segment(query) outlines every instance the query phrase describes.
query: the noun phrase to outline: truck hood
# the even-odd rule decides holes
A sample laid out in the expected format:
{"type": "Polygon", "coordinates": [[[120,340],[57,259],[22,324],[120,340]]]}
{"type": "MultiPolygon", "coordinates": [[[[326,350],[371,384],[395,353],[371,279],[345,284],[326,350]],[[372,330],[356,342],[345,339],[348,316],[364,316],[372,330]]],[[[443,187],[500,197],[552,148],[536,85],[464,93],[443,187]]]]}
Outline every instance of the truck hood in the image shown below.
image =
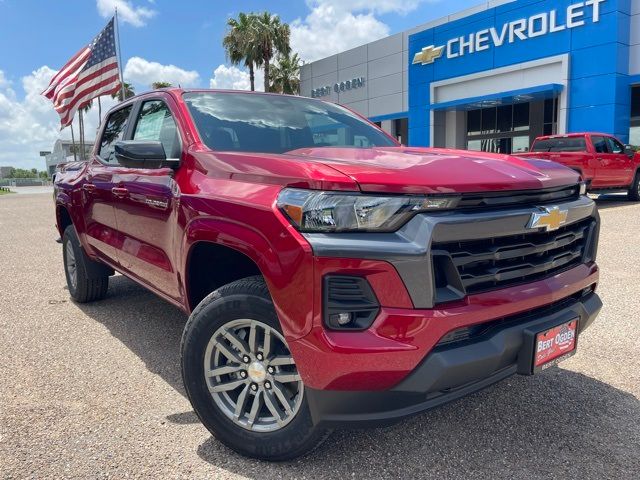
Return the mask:
{"type": "Polygon", "coordinates": [[[547,160],[518,158],[514,156],[477,152],[444,149],[399,147],[363,149],[357,148],[324,148],[297,149],[285,155],[310,158],[325,164],[346,175],[359,185],[360,190],[368,192],[405,193],[457,193],[491,191],[507,191],[549,188],[573,184],[579,182],[579,175],[571,169],[547,160]]]}

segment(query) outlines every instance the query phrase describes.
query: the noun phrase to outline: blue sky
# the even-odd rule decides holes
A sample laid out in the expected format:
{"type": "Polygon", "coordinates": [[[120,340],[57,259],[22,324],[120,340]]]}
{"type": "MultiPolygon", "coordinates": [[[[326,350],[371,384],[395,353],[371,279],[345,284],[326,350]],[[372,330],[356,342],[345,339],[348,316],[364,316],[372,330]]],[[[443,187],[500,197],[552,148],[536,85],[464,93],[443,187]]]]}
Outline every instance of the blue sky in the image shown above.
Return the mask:
{"type": "MultiPolygon", "coordinates": [[[[134,83],[137,92],[144,91],[153,80],[164,80],[188,86],[246,88],[248,84],[247,73],[227,65],[221,43],[226,27],[226,20],[240,11],[270,11],[292,26],[292,46],[306,60],[314,60],[476,5],[480,0],[311,0],[303,1],[267,0],[186,0],[180,1],[158,0],[58,0],[54,2],[31,0],[0,0],[0,146],[0,165],[28,166],[42,168],[42,160],[37,157],[37,151],[50,149],[58,136],[69,137],[69,132],[58,132],[56,112],[38,94],[55,72],[77,51],[88,43],[104,26],[115,6],[119,5],[121,50],[125,79],[134,83]]],[[[97,127],[97,114],[88,119],[88,132],[97,127]]]]}

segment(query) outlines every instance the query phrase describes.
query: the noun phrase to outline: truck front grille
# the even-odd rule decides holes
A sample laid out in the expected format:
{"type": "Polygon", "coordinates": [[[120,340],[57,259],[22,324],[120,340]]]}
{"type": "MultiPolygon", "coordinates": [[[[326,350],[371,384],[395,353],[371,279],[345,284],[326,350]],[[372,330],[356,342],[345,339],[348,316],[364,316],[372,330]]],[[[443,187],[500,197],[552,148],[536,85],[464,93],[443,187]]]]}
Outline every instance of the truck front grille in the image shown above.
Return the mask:
{"type": "Polygon", "coordinates": [[[534,232],[488,239],[464,241],[434,244],[432,250],[436,290],[447,291],[453,290],[465,294],[473,294],[499,288],[505,288],[516,284],[538,280],[583,263],[589,236],[596,223],[592,217],[551,232],[534,232]]]}
{"type": "Polygon", "coordinates": [[[499,192],[465,193],[463,194],[457,208],[474,209],[500,208],[510,206],[529,205],[548,204],[579,199],[580,184],[573,185],[534,190],[513,191],[499,192]]]}

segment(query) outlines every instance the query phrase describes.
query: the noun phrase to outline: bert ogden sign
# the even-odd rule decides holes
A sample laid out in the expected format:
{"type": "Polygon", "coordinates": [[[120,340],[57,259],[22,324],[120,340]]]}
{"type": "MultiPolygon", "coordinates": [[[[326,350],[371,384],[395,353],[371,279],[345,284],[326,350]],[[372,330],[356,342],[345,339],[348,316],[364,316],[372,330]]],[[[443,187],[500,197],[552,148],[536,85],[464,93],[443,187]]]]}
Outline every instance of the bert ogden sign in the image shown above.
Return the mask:
{"type": "Polygon", "coordinates": [[[511,44],[517,41],[522,41],[558,32],[583,26],[587,23],[586,16],[590,8],[592,14],[591,19],[592,24],[600,21],[600,4],[607,0],[589,0],[569,5],[566,10],[566,20],[564,24],[558,20],[558,14],[556,9],[506,23],[500,28],[493,27],[480,30],[465,36],[451,38],[445,45],[438,46],[432,45],[423,48],[415,54],[412,64],[429,65],[442,56],[446,52],[446,57],[451,59],[501,46],[506,43],[511,44]]]}
{"type": "MultiPolygon", "coordinates": [[[[359,88],[363,87],[365,83],[365,77],[360,77],[340,82],[336,82],[333,86],[333,91],[337,93],[359,88]]],[[[317,88],[311,90],[311,97],[314,98],[330,95],[331,91],[331,86],[325,86],[317,88]]]]}

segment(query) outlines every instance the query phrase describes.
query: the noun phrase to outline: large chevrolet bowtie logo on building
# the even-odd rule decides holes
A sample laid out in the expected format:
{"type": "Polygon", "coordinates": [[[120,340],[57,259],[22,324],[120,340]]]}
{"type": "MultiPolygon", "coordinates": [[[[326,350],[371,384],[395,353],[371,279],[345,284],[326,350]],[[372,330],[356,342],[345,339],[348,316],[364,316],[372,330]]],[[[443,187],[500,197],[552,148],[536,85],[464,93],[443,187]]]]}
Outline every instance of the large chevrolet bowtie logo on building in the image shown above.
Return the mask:
{"type": "Polygon", "coordinates": [[[565,224],[568,216],[568,210],[562,210],[557,206],[550,207],[540,207],[542,211],[533,213],[526,228],[534,229],[543,228],[547,231],[557,230],[561,225],[565,224]]]}
{"type": "Polygon", "coordinates": [[[442,56],[444,51],[444,46],[435,47],[434,45],[430,45],[432,46],[425,47],[419,52],[416,53],[413,59],[413,64],[420,64],[425,65],[433,63],[434,61],[442,56]]]}

